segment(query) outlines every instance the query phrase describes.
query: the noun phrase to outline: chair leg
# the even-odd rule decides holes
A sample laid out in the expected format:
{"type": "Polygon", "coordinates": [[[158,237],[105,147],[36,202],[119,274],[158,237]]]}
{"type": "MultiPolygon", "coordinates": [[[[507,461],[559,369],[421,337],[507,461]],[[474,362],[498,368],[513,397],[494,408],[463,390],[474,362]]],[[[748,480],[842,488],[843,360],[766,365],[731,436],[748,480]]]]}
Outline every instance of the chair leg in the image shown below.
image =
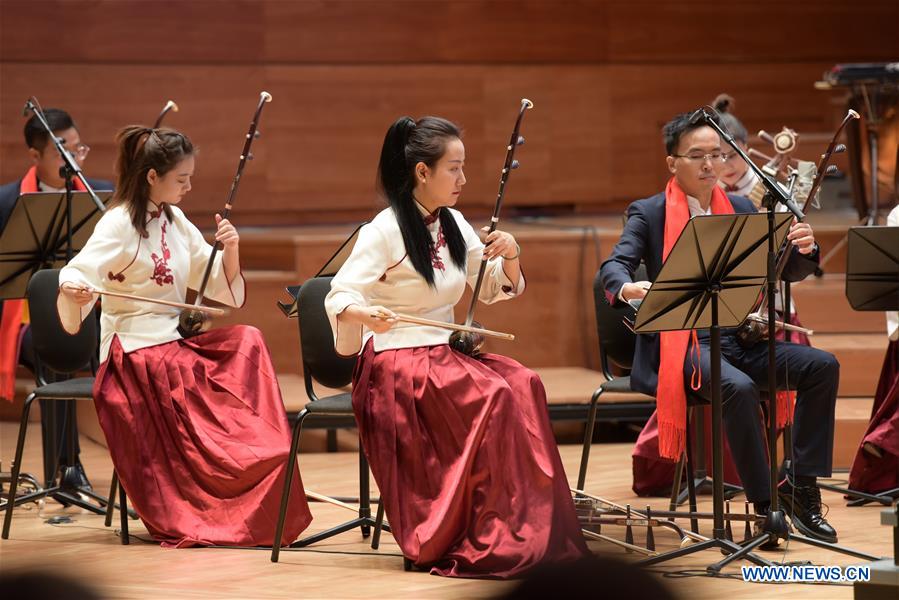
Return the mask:
{"type": "Polygon", "coordinates": [[[296,467],[298,446],[303,422],[308,414],[308,410],[303,409],[298,415],[293,428],[292,440],[287,462],[287,467],[285,475],[285,481],[272,549],[271,562],[278,562],[280,551],[281,542],[289,501],[290,492],[294,473],[296,467]]]}
{"type": "MultiPolygon", "coordinates": [[[[692,448],[692,444],[689,424],[686,431],[685,451],[687,462],[687,480],[689,504],[689,508],[690,512],[697,512],[697,502],[695,482],[695,474],[692,448]]],[[[699,533],[698,520],[691,517],[691,530],[695,533],[699,533]]]]}
{"type": "Polygon", "coordinates": [[[379,548],[380,537],[384,518],[385,509],[383,495],[378,505],[378,507],[374,529],[372,537],[371,548],[375,550],[379,548]]]}
{"type": "Polygon", "coordinates": [[[113,470],[109,493],[107,497],[109,500],[106,507],[105,524],[106,527],[110,527],[112,523],[112,519],[114,511],[115,502],[114,501],[118,483],[117,472],[113,470]]]}
{"type": "MultiPolygon", "coordinates": [[[[128,513],[126,492],[124,488],[121,484],[118,486],[119,491],[121,540],[121,545],[130,545],[130,539],[128,521],[128,513]]],[[[114,504],[114,496],[111,496],[109,502],[110,506],[114,504]]]]}
{"type": "Polygon", "coordinates": [[[2,539],[8,539],[11,525],[12,516],[15,506],[15,500],[16,494],[23,456],[24,444],[28,426],[28,419],[31,406],[35,398],[34,392],[25,399],[19,429],[14,461],[12,468],[10,485],[2,532],[2,539]]]}
{"type": "Polygon", "coordinates": [[[669,511],[673,511],[677,510],[678,503],[678,499],[681,489],[681,482],[682,480],[686,457],[686,449],[685,449],[676,465],[673,479],[669,504],[669,511]]]}
{"type": "Polygon", "coordinates": [[[361,521],[360,527],[363,538],[368,538],[371,533],[370,483],[369,464],[360,443],[359,457],[360,495],[359,517],[361,521]]]}
{"type": "Polygon", "coordinates": [[[584,490],[587,469],[591,447],[597,409],[598,400],[603,391],[601,387],[593,393],[587,419],[585,430],[585,434],[579,471],[577,483],[577,489],[584,490]]]}

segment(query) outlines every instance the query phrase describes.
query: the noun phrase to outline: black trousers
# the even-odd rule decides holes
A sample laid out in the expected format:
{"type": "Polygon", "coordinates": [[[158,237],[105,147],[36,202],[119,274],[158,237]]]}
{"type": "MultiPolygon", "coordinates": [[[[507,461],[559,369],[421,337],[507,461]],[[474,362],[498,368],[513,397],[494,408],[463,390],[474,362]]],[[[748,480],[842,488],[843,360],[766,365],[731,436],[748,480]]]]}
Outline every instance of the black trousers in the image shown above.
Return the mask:
{"type": "MultiPolygon", "coordinates": [[[[768,392],[768,342],[763,341],[748,349],[744,348],[737,342],[732,330],[723,330],[721,336],[721,396],[723,404],[724,431],[739,475],[749,501],[762,502],[770,500],[769,471],[764,429],[759,418],[761,392],[768,392]]],[[[839,376],[839,363],[832,354],[812,347],[777,341],[775,346],[777,390],[793,390],[797,392],[793,429],[793,473],[797,475],[827,477],[831,475],[834,431],[834,415],[839,376]]],[[[709,335],[704,332],[699,338],[702,385],[695,394],[711,402],[711,356],[709,335]]],[[[693,367],[689,355],[685,361],[685,381],[689,382],[693,367]]]]}
{"type": "MultiPolygon", "coordinates": [[[[77,434],[72,436],[69,431],[70,423],[68,418],[75,419],[74,401],[47,401],[41,400],[41,417],[44,465],[44,477],[45,485],[49,485],[55,478],[57,465],[69,465],[71,456],[72,465],[76,464],[79,459],[80,448],[77,434]]],[[[30,327],[23,336],[19,358],[19,363],[34,372],[34,355],[30,327]]],[[[53,375],[49,373],[48,377],[53,381],[53,375]]],[[[77,422],[74,429],[77,433],[77,422]]]]}

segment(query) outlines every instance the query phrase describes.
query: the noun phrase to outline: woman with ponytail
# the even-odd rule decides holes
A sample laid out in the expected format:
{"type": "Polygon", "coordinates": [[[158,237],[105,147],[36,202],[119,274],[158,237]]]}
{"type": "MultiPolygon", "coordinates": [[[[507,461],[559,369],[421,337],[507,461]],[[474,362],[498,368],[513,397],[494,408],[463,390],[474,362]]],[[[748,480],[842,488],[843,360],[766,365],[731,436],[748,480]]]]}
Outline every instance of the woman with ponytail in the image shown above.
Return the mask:
{"type": "MultiPolygon", "coordinates": [[[[719,184],[727,193],[749,198],[750,193],[759,180],[757,175],[739,155],[726,143],[723,155],[725,159],[720,171],[719,184]]],[[[734,99],[726,94],[721,94],[713,101],[713,106],[718,113],[721,126],[732,135],[740,148],[745,152],[749,151],[747,129],[737,117],[732,112],[735,105],[734,99]]]]}
{"type": "MultiPolygon", "coordinates": [[[[268,349],[259,331],[246,325],[216,329],[184,340],[178,332],[179,309],[105,295],[102,306],[100,364],[93,391],[97,411],[119,479],[151,535],[164,545],[179,547],[195,545],[270,545],[290,440],[290,430],[268,349]]],[[[116,195],[82,250],[60,273],[59,316],[65,330],[75,334],[97,300],[96,289],[183,303],[188,288],[198,288],[212,248],[177,205],[190,190],[195,160],[193,147],[188,137],[174,130],[129,126],[119,132],[116,195]]],[[[225,249],[215,259],[205,296],[237,308],[244,303],[245,283],[240,271],[237,230],[218,214],[215,238],[225,249]]],[[[311,518],[298,476],[287,528],[294,537],[304,530],[311,518]]]]}
{"type": "Polygon", "coordinates": [[[353,404],[364,448],[380,490],[393,534],[406,558],[435,574],[462,577],[507,578],[519,576],[542,564],[576,559],[587,552],[550,425],[543,386],[536,374],[504,355],[482,354],[474,358],[451,349],[446,329],[397,322],[396,312],[452,323],[454,306],[476,278],[482,260],[489,261],[479,300],[489,304],[522,294],[525,285],[519,264],[520,249],[509,233],[496,230],[483,241],[455,207],[464,184],[465,151],[459,128],[445,119],[401,117],[388,129],[379,163],[379,187],[389,206],[362,228],[352,253],[335,277],[326,304],[338,353],[359,356],[353,384],[353,404]]]}

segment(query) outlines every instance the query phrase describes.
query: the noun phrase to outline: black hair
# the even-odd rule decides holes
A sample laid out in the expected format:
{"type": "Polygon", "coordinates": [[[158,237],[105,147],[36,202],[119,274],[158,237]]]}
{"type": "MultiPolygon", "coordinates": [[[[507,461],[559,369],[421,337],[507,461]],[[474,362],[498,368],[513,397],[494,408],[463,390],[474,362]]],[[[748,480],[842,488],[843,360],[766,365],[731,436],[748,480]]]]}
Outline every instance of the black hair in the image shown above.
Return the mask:
{"type": "MultiPolygon", "coordinates": [[[[447,141],[462,137],[460,128],[448,120],[437,117],[427,116],[416,121],[410,117],[405,116],[396,120],[387,131],[382,147],[378,169],[378,187],[395,213],[403,238],[406,251],[416,271],[433,287],[435,283],[433,266],[430,253],[433,242],[413,196],[415,184],[414,168],[420,161],[432,169],[445,153],[447,141]]],[[[455,219],[447,208],[442,207],[438,209],[440,225],[449,250],[452,262],[460,269],[464,269],[467,256],[466,245],[455,219]]]]}
{"type": "Polygon", "coordinates": [[[735,106],[735,102],[733,98],[726,94],[720,94],[714,101],[712,105],[718,113],[718,121],[722,128],[731,134],[735,140],[746,144],[748,141],[748,133],[745,127],[742,123],[732,112],[735,106]]]}
{"type": "MultiPolygon", "coordinates": [[[[117,180],[114,199],[115,203],[124,203],[128,208],[133,226],[143,236],[147,235],[145,218],[150,197],[150,186],[147,180],[147,175],[150,169],[154,169],[159,176],[163,176],[174,168],[180,161],[194,154],[194,148],[188,136],[172,129],[164,128],[156,129],[132,124],[120,130],[116,137],[118,152],[116,163],[117,180]]],[[[163,203],[162,208],[169,220],[173,218],[171,208],[163,203]]]]}
{"type": "MultiPolygon", "coordinates": [[[[33,114],[26,122],[24,128],[24,136],[27,147],[42,151],[46,146],[49,140],[49,134],[40,122],[37,116],[33,114]]],[[[50,128],[54,133],[66,130],[72,128],[77,128],[71,116],[64,110],[53,108],[48,108],[43,111],[44,116],[50,128]]]]}
{"type": "MultiPolygon", "coordinates": [[[[708,125],[703,119],[696,120],[692,120],[693,112],[682,113],[677,115],[664,125],[663,130],[663,137],[667,154],[672,157],[677,150],[681,137],[685,134],[708,125]]],[[[712,115],[716,122],[719,122],[718,118],[712,115]]]]}

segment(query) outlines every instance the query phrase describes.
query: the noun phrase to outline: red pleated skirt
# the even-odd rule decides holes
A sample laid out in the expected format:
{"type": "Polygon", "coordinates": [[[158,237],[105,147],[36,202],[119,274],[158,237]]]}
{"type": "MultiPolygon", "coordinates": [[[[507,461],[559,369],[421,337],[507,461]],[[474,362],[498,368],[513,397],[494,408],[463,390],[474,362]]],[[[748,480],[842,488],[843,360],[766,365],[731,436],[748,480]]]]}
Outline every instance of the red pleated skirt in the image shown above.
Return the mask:
{"type": "Polygon", "coordinates": [[[486,353],[476,359],[452,350],[448,345],[388,350],[376,353],[370,341],[358,361],[354,378],[353,403],[363,445],[378,485],[392,532],[405,556],[435,574],[460,577],[509,578],[520,576],[540,564],[578,559],[587,552],[549,420],[544,388],[537,375],[510,358],[486,353]]]}
{"type": "Polygon", "coordinates": [[[878,385],[876,390],[870,423],[854,460],[849,479],[850,488],[870,493],[875,493],[899,487],[899,341],[891,341],[888,346],[878,385]],[[883,457],[879,458],[863,450],[864,443],[874,444],[881,449],[883,457]]]}
{"type": "MultiPolygon", "coordinates": [[[[94,386],[95,404],[116,470],[134,508],[153,537],[165,546],[181,547],[209,545],[270,546],[273,541],[290,442],[290,429],[268,350],[259,330],[242,325],[212,330],[197,336],[125,353],[115,337],[108,358],[101,367],[94,386]]],[[[311,517],[298,472],[295,476],[283,540],[294,540],[309,524],[311,517]]]]}

